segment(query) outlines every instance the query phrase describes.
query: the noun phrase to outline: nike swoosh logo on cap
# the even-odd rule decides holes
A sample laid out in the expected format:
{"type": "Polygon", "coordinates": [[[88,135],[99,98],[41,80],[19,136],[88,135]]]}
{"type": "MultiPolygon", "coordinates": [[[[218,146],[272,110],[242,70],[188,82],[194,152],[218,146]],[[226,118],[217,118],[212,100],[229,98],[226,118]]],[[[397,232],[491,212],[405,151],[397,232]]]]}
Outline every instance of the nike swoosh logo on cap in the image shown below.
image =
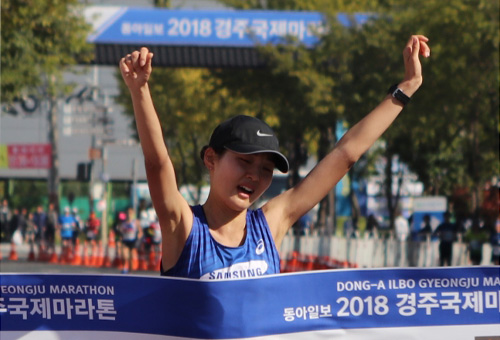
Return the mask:
{"type": "Polygon", "coordinates": [[[262,137],[273,137],[273,135],[271,134],[262,133],[259,129],[257,132],[257,136],[262,137]]]}

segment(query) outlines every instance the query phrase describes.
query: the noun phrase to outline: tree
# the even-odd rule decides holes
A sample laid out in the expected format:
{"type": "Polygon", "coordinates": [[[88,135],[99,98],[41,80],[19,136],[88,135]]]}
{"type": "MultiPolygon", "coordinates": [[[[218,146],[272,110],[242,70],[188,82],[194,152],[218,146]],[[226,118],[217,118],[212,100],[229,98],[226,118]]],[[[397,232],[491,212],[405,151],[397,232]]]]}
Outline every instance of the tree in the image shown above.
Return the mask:
{"type": "MultiPolygon", "coordinates": [[[[344,92],[353,94],[346,99],[354,113],[364,112],[379,100],[380,90],[401,79],[401,42],[414,32],[425,34],[431,39],[432,57],[424,62],[424,84],[391,128],[385,133],[387,166],[393,164],[389,160],[396,156],[409,165],[423,183],[428,194],[452,196],[454,191],[463,187],[474,192],[472,210],[479,205],[479,193],[482,185],[497,174],[498,160],[498,1],[449,1],[427,0],[416,3],[412,1],[388,1],[379,13],[386,13],[381,18],[363,27],[354,38],[351,64],[354,71],[354,85],[344,92]]],[[[397,202],[393,202],[390,208],[396,208],[397,202]]],[[[387,180],[388,189],[392,180],[387,180]]],[[[391,175],[389,167],[386,172],[391,175]]]]}
{"type": "Polygon", "coordinates": [[[49,136],[49,140],[52,145],[52,162],[49,174],[49,197],[52,202],[58,203],[59,177],[57,115],[57,100],[64,93],[68,91],[68,86],[64,84],[62,77],[64,72],[69,71],[71,66],[83,62],[89,62],[92,57],[91,45],[87,44],[86,40],[90,27],[81,15],[79,0],[47,0],[43,1],[29,0],[3,0],[1,8],[1,18],[2,22],[1,39],[2,50],[1,61],[1,81],[2,103],[9,103],[27,93],[48,101],[49,136]]]}

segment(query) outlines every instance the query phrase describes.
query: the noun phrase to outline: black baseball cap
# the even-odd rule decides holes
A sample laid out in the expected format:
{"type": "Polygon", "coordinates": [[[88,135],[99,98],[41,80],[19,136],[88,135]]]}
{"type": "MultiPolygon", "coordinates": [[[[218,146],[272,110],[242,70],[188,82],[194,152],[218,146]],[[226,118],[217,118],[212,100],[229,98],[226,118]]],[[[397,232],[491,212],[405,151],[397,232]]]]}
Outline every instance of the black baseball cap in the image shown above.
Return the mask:
{"type": "Polygon", "coordinates": [[[254,117],[243,115],[238,115],[223,122],[217,126],[213,132],[208,146],[216,149],[227,149],[242,154],[270,153],[273,154],[273,160],[277,169],[284,173],[288,172],[289,168],[289,164],[287,159],[279,150],[279,144],[278,140],[270,126],[261,120],[254,117]]]}

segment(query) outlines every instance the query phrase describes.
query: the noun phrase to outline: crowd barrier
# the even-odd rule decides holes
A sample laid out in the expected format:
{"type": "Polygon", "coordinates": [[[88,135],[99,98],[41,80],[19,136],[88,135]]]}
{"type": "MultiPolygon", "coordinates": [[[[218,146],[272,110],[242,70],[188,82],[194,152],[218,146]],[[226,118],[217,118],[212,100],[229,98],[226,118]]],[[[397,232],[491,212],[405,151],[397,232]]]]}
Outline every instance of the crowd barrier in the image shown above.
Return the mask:
{"type": "MultiPolygon", "coordinates": [[[[417,267],[439,267],[439,242],[429,240],[421,242],[401,242],[393,238],[359,238],[329,237],[314,235],[294,236],[289,234],[285,237],[280,250],[282,272],[293,272],[315,270],[347,268],[417,267]]],[[[82,246],[78,240],[71,252],[65,252],[61,250],[48,253],[32,247],[28,256],[22,260],[46,262],[56,264],[68,264],[78,266],[115,268],[122,270],[125,264],[118,246],[115,242],[113,235],[108,238],[108,244],[104,247],[101,242],[93,246],[85,243],[82,246]]],[[[160,271],[161,253],[141,250],[131,252],[132,259],[129,270],[134,271],[160,271]]],[[[470,266],[467,244],[457,241],[453,246],[452,266],[470,266]]],[[[483,265],[491,265],[491,245],[483,244],[483,265]]],[[[21,258],[16,251],[16,245],[12,242],[8,260],[16,261],[21,258]]]]}
{"type": "MultiPolygon", "coordinates": [[[[425,241],[400,241],[394,238],[349,238],[334,236],[309,235],[295,236],[288,234],[284,239],[280,249],[281,257],[289,260],[294,252],[301,254],[296,256],[307,256],[318,261],[322,259],[330,259],[338,264],[331,263],[328,268],[339,268],[352,267],[371,268],[394,267],[434,267],[439,266],[439,241],[429,239],[425,241]]],[[[469,259],[468,244],[461,242],[454,242],[453,246],[451,266],[467,266],[471,264],[469,259]]],[[[486,242],[483,246],[483,259],[481,265],[491,265],[492,246],[486,242]]]]}
{"type": "Polygon", "coordinates": [[[343,269],[265,276],[253,279],[222,281],[207,281],[147,276],[40,274],[0,274],[0,336],[1,340],[22,339],[91,339],[102,340],[117,337],[121,339],[171,340],[208,339],[300,340],[349,339],[382,339],[386,340],[415,339],[494,340],[500,336],[500,267],[469,267],[385,269],[343,269]]]}

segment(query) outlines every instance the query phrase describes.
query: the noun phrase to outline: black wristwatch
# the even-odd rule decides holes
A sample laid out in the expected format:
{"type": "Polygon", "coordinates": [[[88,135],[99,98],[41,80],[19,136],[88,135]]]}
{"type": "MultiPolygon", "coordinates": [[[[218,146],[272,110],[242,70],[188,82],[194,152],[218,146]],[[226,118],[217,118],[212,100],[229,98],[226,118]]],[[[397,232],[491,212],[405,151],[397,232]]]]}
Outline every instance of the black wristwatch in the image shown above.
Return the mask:
{"type": "Polygon", "coordinates": [[[404,105],[405,105],[410,101],[410,97],[408,97],[399,87],[398,89],[398,84],[394,84],[389,88],[388,93],[390,94],[396,99],[404,105]]]}

